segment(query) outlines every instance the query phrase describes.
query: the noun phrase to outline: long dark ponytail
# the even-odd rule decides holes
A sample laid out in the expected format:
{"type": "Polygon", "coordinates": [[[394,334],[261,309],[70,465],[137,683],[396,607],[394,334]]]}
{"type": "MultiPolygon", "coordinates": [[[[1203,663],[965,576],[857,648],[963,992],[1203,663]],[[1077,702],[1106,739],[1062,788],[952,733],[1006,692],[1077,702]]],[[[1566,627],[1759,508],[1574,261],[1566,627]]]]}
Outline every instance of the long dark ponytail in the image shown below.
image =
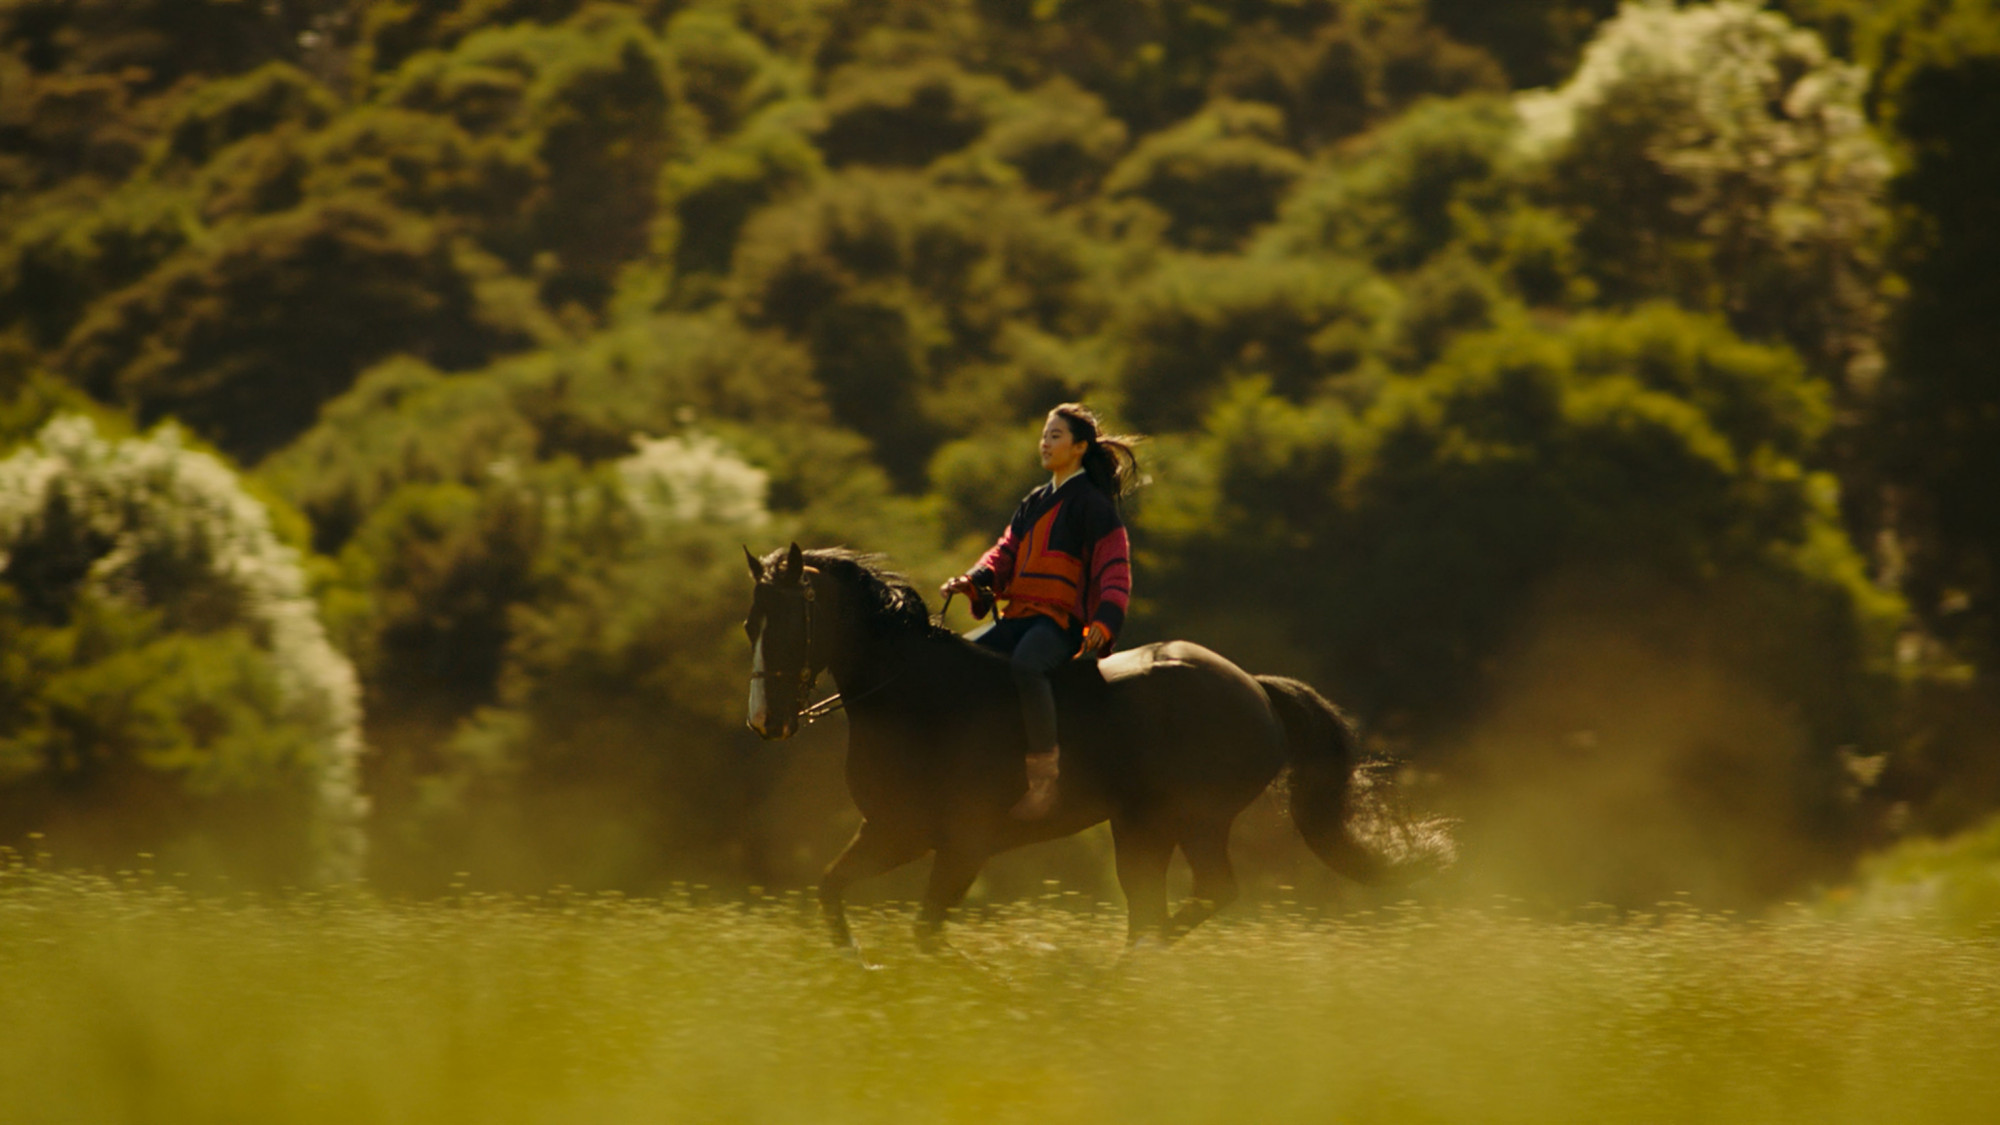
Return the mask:
{"type": "Polygon", "coordinates": [[[1074,441],[1090,443],[1082,459],[1083,470],[1092,483],[1114,500],[1122,500],[1148,481],[1141,470],[1134,447],[1146,440],[1143,435],[1130,434],[1104,435],[1099,433],[1100,422],[1093,410],[1081,403],[1063,403],[1050,412],[1064,419],[1074,441]]]}

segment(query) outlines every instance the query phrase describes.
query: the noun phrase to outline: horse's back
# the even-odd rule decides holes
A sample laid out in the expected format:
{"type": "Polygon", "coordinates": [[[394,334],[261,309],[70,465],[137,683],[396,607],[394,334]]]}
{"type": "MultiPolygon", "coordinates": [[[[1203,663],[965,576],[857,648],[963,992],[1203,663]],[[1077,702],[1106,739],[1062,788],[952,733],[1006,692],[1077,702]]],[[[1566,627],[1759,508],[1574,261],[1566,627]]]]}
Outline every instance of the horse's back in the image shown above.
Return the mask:
{"type": "Polygon", "coordinates": [[[1087,693],[1096,696],[1092,725],[1106,752],[1106,765],[1158,793],[1174,792],[1221,799],[1232,804],[1254,798],[1285,763],[1285,733],[1263,689],[1249,673],[1202,645],[1177,640],[1146,645],[1106,657],[1095,665],[1102,686],[1087,693]]]}
{"type": "Polygon", "coordinates": [[[1246,673],[1232,662],[1204,646],[1185,640],[1170,640],[1152,643],[1105,657],[1097,662],[1098,673],[1109,684],[1114,685],[1152,675],[1190,671],[1200,675],[1212,675],[1227,679],[1237,677],[1254,682],[1246,673]]]}

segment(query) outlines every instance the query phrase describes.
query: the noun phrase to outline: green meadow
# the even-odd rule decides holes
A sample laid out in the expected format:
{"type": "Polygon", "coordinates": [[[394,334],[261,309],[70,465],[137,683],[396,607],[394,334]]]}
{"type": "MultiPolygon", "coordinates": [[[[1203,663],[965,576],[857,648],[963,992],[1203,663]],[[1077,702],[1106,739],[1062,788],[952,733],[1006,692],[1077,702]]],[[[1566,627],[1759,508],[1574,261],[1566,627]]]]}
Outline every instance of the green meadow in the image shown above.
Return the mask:
{"type": "Polygon", "coordinates": [[[0,878],[0,1120],[42,1122],[1182,1122],[1987,1122],[2000,1091],[2000,943],[1890,925],[1860,926],[1795,915],[1756,921],[1668,906],[1652,913],[1551,920],[1512,909],[1415,906],[1336,913],[1285,904],[1237,909],[1172,950],[1123,958],[1121,912],[1065,896],[971,912],[954,931],[957,955],[921,957],[906,934],[909,910],[891,903],[857,911],[857,934],[885,967],[865,972],[824,949],[807,895],[709,902],[698,888],[650,899],[573,895],[396,903],[368,896],[198,897],[148,878],[59,875],[14,864],[0,878]]]}

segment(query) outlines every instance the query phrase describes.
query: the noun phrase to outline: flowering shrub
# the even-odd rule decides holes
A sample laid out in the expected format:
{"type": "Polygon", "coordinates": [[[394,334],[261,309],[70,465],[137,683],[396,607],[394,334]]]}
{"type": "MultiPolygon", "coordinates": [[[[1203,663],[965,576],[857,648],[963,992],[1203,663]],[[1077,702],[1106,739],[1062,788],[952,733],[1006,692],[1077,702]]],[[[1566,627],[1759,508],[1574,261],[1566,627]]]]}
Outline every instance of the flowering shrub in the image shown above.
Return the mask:
{"type": "MultiPolygon", "coordinates": [[[[294,549],[280,542],[260,501],[214,456],[187,447],[177,427],[122,441],[105,438],[87,417],[64,415],[49,423],[31,444],[0,462],[0,628],[9,640],[5,670],[0,670],[0,812],[10,829],[74,824],[78,846],[161,846],[140,830],[95,823],[95,812],[158,828],[163,819],[206,849],[251,847],[254,838],[204,823],[203,807],[229,810],[223,819],[251,834],[292,841],[248,866],[284,878],[352,876],[361,856],[360,818],[366,809],[355,779],[361,749],[357,685],[351,664],[328,643],[294,549]]],[[[209,856],[227,870],[244,870],[225,854],[209,856]]]]}

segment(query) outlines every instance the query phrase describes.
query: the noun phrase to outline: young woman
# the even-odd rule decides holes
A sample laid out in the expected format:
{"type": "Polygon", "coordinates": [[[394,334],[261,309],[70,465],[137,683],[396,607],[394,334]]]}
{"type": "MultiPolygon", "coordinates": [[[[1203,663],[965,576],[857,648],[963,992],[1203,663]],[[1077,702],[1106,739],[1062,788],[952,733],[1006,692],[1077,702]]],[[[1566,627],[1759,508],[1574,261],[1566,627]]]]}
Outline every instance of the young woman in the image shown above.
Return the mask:
{"type": "Polygon", "coordinates": [[[1047,675],[1069,659],[1100,655],[1110,648],[1124,621],[1130,595],[1129,543],[1117,503],[1140,483],[1133,435],[1100,436],[1097,416],[1082,404],[1066,403],[1048,413],[1039,443],[1040,464],[1053,476],[1024,499],[1001,538],[970,571],[943,584],[942,592],[965,594],[983,617],[983,587],[1006,605],[995,625],[977,642],[1010,655],[1028,734],[1027,774],[1030,787],[1012,814],[1025,819],[1045,816],[1054,803],[1059,766],[1055,702],[1047,675]]]}

